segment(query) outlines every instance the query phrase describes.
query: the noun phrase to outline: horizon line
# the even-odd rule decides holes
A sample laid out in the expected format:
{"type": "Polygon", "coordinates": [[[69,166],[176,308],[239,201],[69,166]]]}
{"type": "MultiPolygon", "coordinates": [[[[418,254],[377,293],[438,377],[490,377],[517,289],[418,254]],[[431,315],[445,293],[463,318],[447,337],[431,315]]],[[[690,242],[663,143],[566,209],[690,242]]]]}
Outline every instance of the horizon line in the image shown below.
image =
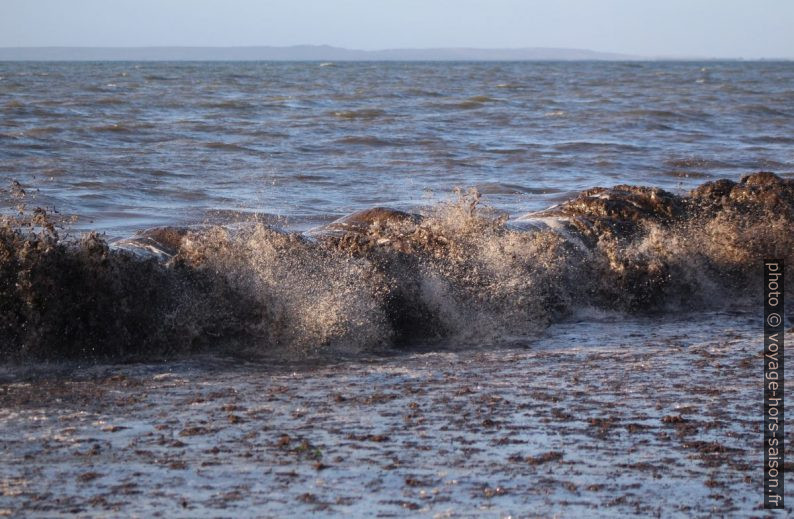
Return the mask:
{"type": "Polygon", "coordinates": [[[306,56],[236,57],[232,56],[218,57],[174,56],[170,57],[138,56],[123,57],[117,56],[110,59],[98,59],[102,61],[317,61],[612,61],[793,61],[794,57],[755,57],[751,58],[736,56],[726,57],[712,56],[638,55],[571,47],[552,47],[536,46],[514,47],[398,47],[368,50],[340,47],[327,44],[295,44],[282,46],[266,45],[166,45],[110,46],[53,45],[39,46],[0,46],[0,61],[98,61],[90,56],[46,56],[41,53],[49,52],[100,52],[171,51],[201,51],[268,50],[273,52],[295,50],[308,50],[344,53],[348,55],[324,56],[306,56]],[[485,53],[479,56],[455,56],[448,53],[468,53],[485,53]],[[427,56],[399,56],[398,53],[423,53],[427,56]],[[532,53],[563,53],[558,56],[528,55],[532,53]],[[26,53],[39,54],[25,56],[26,53]],[[13,56],[14,52],[22,55],[13,56]]]}

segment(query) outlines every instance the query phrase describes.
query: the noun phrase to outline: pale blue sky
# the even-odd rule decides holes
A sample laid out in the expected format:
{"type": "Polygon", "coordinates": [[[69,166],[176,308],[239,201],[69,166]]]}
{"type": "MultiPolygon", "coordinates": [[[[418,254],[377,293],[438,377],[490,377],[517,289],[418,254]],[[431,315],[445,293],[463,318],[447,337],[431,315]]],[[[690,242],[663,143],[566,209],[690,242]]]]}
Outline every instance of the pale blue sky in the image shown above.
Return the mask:
{"type": "Polygon", "coordinates": [[[282,0],[0,0],[0,46],[214,46],[324,44],[361,49],[420,47],[569,47],[652,56],[738,57],[751,58],[794,57],[794,0],[282,0]]]}

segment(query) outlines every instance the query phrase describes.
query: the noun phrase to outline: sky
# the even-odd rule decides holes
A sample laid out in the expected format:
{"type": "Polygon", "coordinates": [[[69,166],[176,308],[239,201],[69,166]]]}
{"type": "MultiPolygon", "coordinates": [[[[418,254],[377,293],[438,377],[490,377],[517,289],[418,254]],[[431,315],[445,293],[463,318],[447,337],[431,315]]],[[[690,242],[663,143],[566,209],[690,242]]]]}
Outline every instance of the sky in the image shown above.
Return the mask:
{"type": "Polygon", "coordinates": [[[0,0],[0,47],[37,46],[235,46],[319,44],[366,50],[401,48],[464,47],[495,48],[544,47],[576,48],[652,57],[763,58],[794,58],[794,0],[278,0],[0,0]]]}

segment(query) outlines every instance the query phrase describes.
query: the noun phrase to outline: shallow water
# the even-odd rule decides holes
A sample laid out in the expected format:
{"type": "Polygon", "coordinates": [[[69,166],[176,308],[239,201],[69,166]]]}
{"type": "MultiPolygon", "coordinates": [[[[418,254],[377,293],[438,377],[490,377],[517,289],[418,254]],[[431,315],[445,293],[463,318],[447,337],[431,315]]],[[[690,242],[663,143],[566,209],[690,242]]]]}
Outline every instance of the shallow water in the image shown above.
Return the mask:
{"type": "Polygon", "coordinates": [[[794,63],[571,63],[342,63],[324,67],[317,63],[0,63],[0,174],[38,191],[39,203],[79,217],[78,229],[107,231],[113,239],[130,235],[135,229],[165,224],[235,221],[250,213],[289,228],[305,229],[359,209],[379,205],[415,209],[447,196],[454,187],[477,186],[488,203],[516,215],[564,200],[583,188],[621,183],[653,185],[675,190],[720,177],[734,178],[753,170],[771,170],[786,175],[794,174],[794,63]]]}
{"type": "Polygon", "coordinates": [[[615,315],[561,324],[527,347],[465,352],[424,352],[320,365],[253,363],[206,356],[164,364],[6,368],[0,370],[1,514],[46,517],[74,514],[191,517],[333,514],[358,517],[420,515],[438,517],[518,516],[613,517],[617,515],[681,517],[746,516],[761,513],[759,392],[762,373],[762,343],[754,313],[711,313],[673,319],[629,319],[615,315]]]}

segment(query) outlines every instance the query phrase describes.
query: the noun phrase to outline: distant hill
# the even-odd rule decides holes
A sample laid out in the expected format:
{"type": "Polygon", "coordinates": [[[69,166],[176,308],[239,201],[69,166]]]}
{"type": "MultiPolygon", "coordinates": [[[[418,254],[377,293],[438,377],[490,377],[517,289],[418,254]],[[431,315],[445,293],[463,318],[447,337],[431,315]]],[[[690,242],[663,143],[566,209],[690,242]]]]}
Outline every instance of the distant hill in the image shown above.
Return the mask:
{"type": "Polygon", "coordinates": [[[396,49],[370,51],[346,49],[324,45],[300,45],[285,47],[258,46],[244,47],[23,47],[0,47],[0,61],[182,61],[187,60],[206,61],[522,61],[545,60],[613,60],[640,59],[634,56],[577,49],[544,48],[490,49],[464,48],[396,49]]]}

